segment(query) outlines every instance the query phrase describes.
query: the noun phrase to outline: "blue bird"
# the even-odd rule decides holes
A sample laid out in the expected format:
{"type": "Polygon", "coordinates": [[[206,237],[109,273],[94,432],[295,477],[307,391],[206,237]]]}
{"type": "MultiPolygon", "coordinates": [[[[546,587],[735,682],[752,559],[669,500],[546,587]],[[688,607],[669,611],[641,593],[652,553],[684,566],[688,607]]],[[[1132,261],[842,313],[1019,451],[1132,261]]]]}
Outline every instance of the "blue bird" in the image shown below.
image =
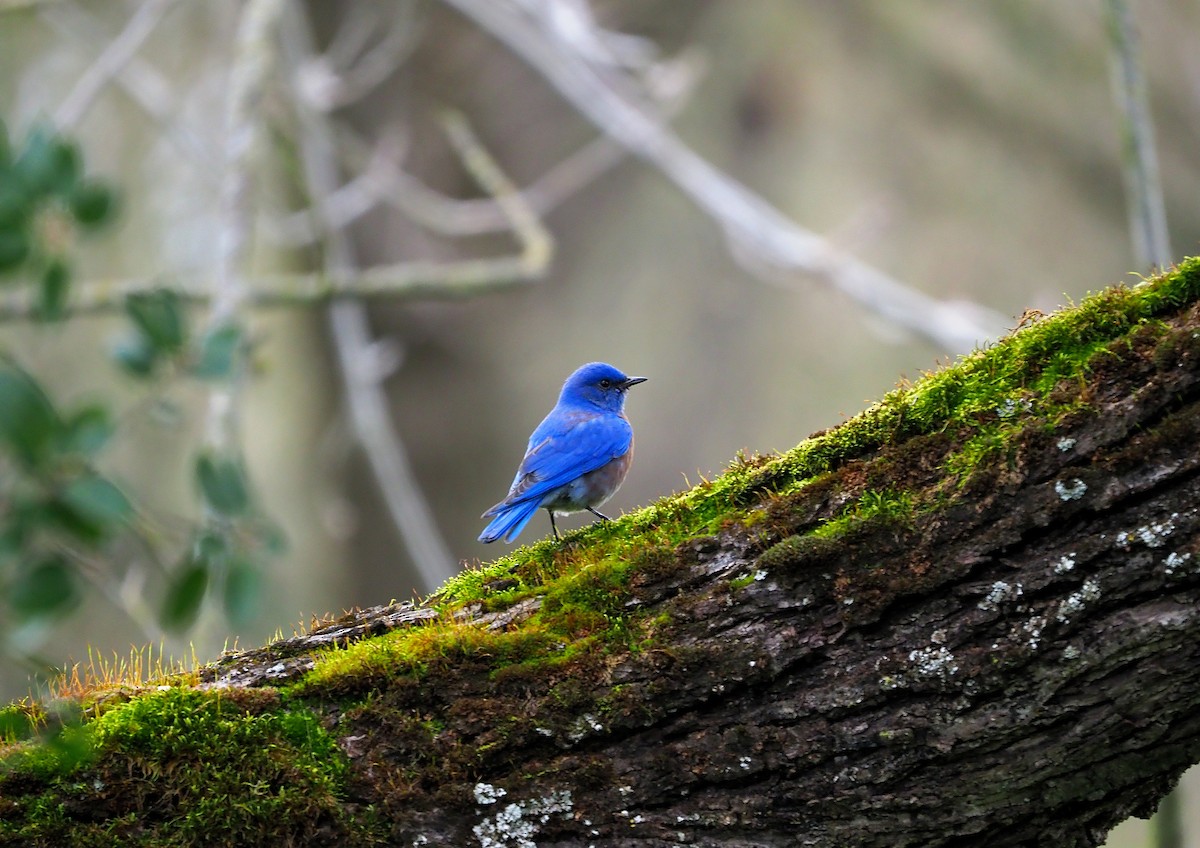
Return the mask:
{"type": "Polygon", "coordinates": [[[548,510],[555,539],[559,538],[554,515],[587,510],[603,520],[610,520],[596,509],[612,496],[625,477],[633,456],[633,430],[623,411],[626,390],[647,378],[627,376],[610,364],[595,362],[581,366],[565,382],[556,405],[531,435],[524,458],[505,499],[483,513],[483,518],[494,517],[478,538],[486,544],[501,538],[510,543],[522,530],[540,507],[548,510]]]}

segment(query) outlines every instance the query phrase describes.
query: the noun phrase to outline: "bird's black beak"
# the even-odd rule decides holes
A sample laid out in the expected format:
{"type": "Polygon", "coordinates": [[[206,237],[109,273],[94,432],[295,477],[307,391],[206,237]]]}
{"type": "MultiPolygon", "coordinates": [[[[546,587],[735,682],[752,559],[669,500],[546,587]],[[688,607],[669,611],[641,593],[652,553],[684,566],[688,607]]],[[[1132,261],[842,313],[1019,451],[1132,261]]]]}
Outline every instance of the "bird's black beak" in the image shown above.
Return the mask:
{"type": "Polygon", "coordinates": [[[648,379],[644,377],[629,377],[619,385],[620,391],[625,391],[635,385],[645,382],[648,379]]]}

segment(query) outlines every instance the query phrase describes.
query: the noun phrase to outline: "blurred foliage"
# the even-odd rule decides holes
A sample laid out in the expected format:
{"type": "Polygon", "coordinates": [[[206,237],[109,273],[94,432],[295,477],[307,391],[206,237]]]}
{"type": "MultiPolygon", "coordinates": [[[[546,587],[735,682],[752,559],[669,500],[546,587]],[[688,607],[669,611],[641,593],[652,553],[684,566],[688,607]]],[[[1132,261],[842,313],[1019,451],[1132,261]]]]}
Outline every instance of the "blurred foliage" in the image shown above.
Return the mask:
{"type": "Polygon", "coordinates": [[[37,287],[35,314],[43,321],[57,321],[65,317],[72,279],[72,270],[68,256],[77,234],[86,234],[100,229],[115,217],[117,202],[115,191],[105,183],[85,176],[81,151],[75,142],[43,124],[33,128],[19,145],[14,145],[0,122],[0,283],[11,284],[29,280],[37,287]]]}
{"type": "MultiPolygon", "coordinates": [[[[158,567],[154,533],[120,486],[97,468],[97,460],[115,432],[112,410],[105,402],[62,411],[39,381],[10,354],[0,354],[0,584],[4,591],[6,649],[21,654],[37,643],[47,628],[79,607],[87,588],[85,576],[94,581],[119,580],[120,568],[104,568],[105,558],[115,556],[117,540],[138,534],[150,560],[158,567]]],[[[114,219],[118,207],[116,191],[104,182],[85,175],[83,155],[75,141],[41,124],[16,145],[0,123],[0,285],[34,287],[35,318],[45,323],[69,318],[73,275],[71,253],[78,237],[95,232],[114,219]]],[[[193,626],[210,594],[218,598],[230,622],[241,625],[254,616],[261,596],[260,558],[283,548],[280,532],[257,511],[241,458],[202,452],[195,461],[194,478],[204,515],[196,524],[178,565],[166,571],[157,625],[177,634],[193,626]]],[[[185,305],[175,291],[158,289],[131,294],[123,303],[131,328],[112,353],[117,365],[134,378],[152,382],[181,377],[224,381],[237,375],[248,352],[241,326],[226,324],[198,334],[191,330],[185,305]]]]}
{"type": "Polygon", "coordinates": [[[174,290],[162,288],[149,291],[133,293],[125,300],[125,310],[134,328],[114,349],[114,358],[130,374],[136,377],[160,376],[164,374],[181,374],[209,380],[219,380],[232,378],[247,355],[245,336],[238,324],[225,324],[209,330],[198,339],[192,338],[182,300],[174,290]]]}
{"type": "Polygon", "coordinates": [[[133,516],[133,506],[118,486],[95,470],[94,459],[113,432],[106,409],[91,405],[64,415],[58,411],[36,380],[12,361],[0,365],[0,466],[5,470],[0,481],[0,567],[8,609],[18,623],[38,623],[64,615],[76,607],[82,595],[75,561],[87,555],[128,526],[133,516]]]}

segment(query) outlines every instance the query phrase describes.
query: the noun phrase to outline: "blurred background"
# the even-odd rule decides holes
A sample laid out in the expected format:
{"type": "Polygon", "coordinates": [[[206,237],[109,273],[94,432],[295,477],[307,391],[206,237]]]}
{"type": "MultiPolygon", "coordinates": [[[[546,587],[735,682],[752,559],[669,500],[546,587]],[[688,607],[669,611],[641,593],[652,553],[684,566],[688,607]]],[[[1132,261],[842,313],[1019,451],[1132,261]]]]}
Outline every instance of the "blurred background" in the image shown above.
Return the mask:
{"type": "MultiPolygon", "coordinates": [[[[574,367],[596,358],[648,379],[626,405],[637,435],[637,462],[609,509],[618,514],[721,471],[738,452],[776,452],[861,410],[896,384],[937,366],[1006,330],[1031,308],[1048,312],[1089,292],[1151,271],[1130,239],[1106,5],[1098,0],[949,2],[608,0],[516,3],[583,57],[600,35],[610,63],[599,74],[669,121],[682,143],[835,251],[873,267],[924,299],[920,311],[943,314],[956,332],[888,318],[883,287],[854,298],[824,277],[770,267],[745,239],[733,244],[711,213],[654,165],[596,140],[606,134],[477,13],[486,4],[363,0],[352,4],[313,2],[289,11],[259,114],[246,277],[308,272],[332,261],[363,268],[513,255],[515,238],[451,147],[440,117],[450,108],[465,116],[478,145],[517,186],[546,188],[539,217],[554,241],[553,259],[539,278],[466,297],[377,298],[339,323],[327,305],[272,306],[248,313],[256,369],[243,390],[238,429],[257,499],[288,537],[288,552],[267,562],[263,603],[252,623],[235,633],[217,617],[182,639],[166,638],[136,620],[128,594],[97,592],[38,645],[39,656],[76,659],[165,638],[166,652],[210,657],[235,639],[252,646],[321,614],[425,594],[458,568],[504,551],[477,543],[481,512],[504,496],[529,435],[574,367]],[[299,210],[323,193],[339,234],[335,249],[299,210]],[[322,148],[335,182],[321,189],[312,179],[322,148]],[[435,233],[424,216],[446,218],[457,233],[435,233]],[[371,410],[386,412],[386,433],[371,424],[371,410]],[[323,137],[315,155],[298,138],[323,137]]],[[[0,114],[15,137],[40,120],[57,119],[113,43],[128,48],[71,123],[90,167],[122,190],[122,213],[114,230],[81,246],[77,263],[85,280],[176,283],[210,276],[221,231],[220,169],[230,138],[226,115],[246,3],[238,2],[0,1],[0,114]]],[[[120,429],[102,461],[166,544],[199,508],[190,466],[212,399],[206,385],[145,385],[122,375],[105,354],[126,325],[118,310],[49,328],[4,321],[0,344],[66,405],[100,397],[117,405],[120,429]]],[[[1134,4],[1174,259],[1195,253],[1200,235],[1200,5],[1134,4]]],[[[0,669],[0,696],[20,696],[30,687],[25,668],[12,662],[0,669]]],[[[1140,844],[1142,824],[1129,824],[1109,844],[1140,844]]],[[[539,515],[521,537],[532,542],[550,529],[539,515]]],[[[158,587],[152,575],[143,588],[151,605],[158,587]]]]}

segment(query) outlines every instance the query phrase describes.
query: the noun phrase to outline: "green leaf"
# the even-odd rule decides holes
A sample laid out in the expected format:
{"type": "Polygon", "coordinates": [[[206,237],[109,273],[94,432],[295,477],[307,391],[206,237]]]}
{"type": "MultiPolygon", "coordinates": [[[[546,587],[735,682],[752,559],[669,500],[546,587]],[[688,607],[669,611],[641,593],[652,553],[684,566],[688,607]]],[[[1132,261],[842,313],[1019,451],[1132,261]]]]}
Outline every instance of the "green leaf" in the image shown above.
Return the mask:
{"type": "Polygon", "coordinates": [[[223,599],[226,615],[230,622],[236,626],[243,626],[252,622],[259,612],[263,583],[261,571],[254,563],[240,559],[232,562],[225,576],[223,599]]]}
{"type": "Polygon", "coordinates": [[[210,454],[202,454],[197,461],[195,471],[196,478],[206,505],[218,513],[229,516],[237,515],[245,512],[249,505],[249,496],[241,463],[234,459],[214,456],[210,454]]]}
{"type": "Polygon", "coordinates": [[[12,176],[33,193],[40,194],[49,187],[54,170],[52,162],[53,157],[51,151],[52,137],[48,127],[40,124],[29,131],[23,143],[18,149],[12,164],[12,176]]]}
{"type": "Polygon", "coordinates": [[[14,528],[6,527],[0,534],[0,569],[7,568],[10,562],[19,561],[25,553],[26,527],[14,528]]]}
{"type": "Polygon", "coordinates": [[[92,457],[102,449],[112,436],[114,429],[107,408],[95,405],[86,407],[75,413],[64,423],[61,447],[64,452],[77,454],[87,457],[92,457]]]}
{"type": "Polygon", "coordinates": [[[60,557],[52,557],[21,571],[8,589],[9,602],[17,616],[23,618],[35,618],[58,617],[64,615],[77,605],[81,597],[73,569],[60,557]]]}
{"type": "Polygon", "coordinates": [[[89,475],[71,482],[60,495],[59,501],[74,513],[81,521],[96,528],[99,535],[105,535],[118,525],[130,519],[133,514],[132,504],[121,490],[109,480],[98,475],[89,475]]]}
{"type": "Polygon", "coordinates": [[[31,244],[28,234],[22,230],[15,229],[0,229],[0,274],[12,271],[24,264],[31,251],[31,244]]]}
{"type": "Polygon", "coordinates": [[[202,379],[224,379],[230,377],[234,372],[242,347],[243,333],[237,324],[228,324],[207,332],[201,341],[198,357],[191,369],[193,375],[202,379]]]}
{"type": "Polygon", "coordinates": [[[68,534],[80,542],[90,545],[99,543],[112,536],[133,514],[133,507],[122,491],[108,480],[91,473],[70,482],[50,500],[31,512],[31,518],[40,523],[49,523],[59,532],[68,534]]]}
{"type": "Polygon", "coordinates": [[[113,191],[105,184],[95,181],[82,181],[75,186],[70,195],[68,201],[73,217],[82,229],[89,230],[99,227],[111,220],[116,209],[116,197],[113,191]]]}
{"type": "Polygon", "coordinates": [[[78,179],[81,171],[81,157],[78,146],[74,142],[59,135],[48,125],[40,125],[31,131],[12,167],[15,176],[35,194],[69,191],[78,179]]]}
{"type": "Polygon", "coordinates": [[[10,141],[6,124],[0,118],[0,168],[5,168],[12,162],[12,154],[10,141]]]}
{"type": "Polygon", "coordinates": [[[0,571],[7,567],[9,562],[21,562],[30,559],[28,552],[31,540],[45,520],[45,511],[44,504],[24,497],[14,497],[3,522],[0,526],[0,571]]]}
{"type": "Polygon", "coordinates": [[[61,435],[61,423],[51,403],[39,385],[26,373],[11,366],[0,366],[0,447],[7,448],[29,469],[35,469],[43,464],[51,452],[54,441],[61,435]]]}
{"type": "Polygon", "coordinates": [[[40,511],[35,514],[40,525],[45,525],[60,538],[65,534],[74,540],[89,546],[95,546],[105,539],[107,528],[90,521],[60,500],[54,499],[43,504],[40,511]]]}
{"type": "Polygon", "coordinates": [[[27,231],[30,218],[31,206],[29,199],[20,185],[10,178],[0,165],[0,231],[15,230],[27,231]]]}
{"type": "Polygon", "coordinates": [[[69,268],[63,259],[51,259],[42,273],[39,288],[39,296],[36,308],[38,318],[43,321],[58,321],[65,317],[71,281],[69,268]]]}
{"type": "Polygon", "coordinates": [[[132,294],[125,299],[126,312],[157,354],[174,354],[183,348],[187,334],[184,311],[178,295],[170,289],[158,289],[153,291],[132,294]]]}
{"type": "Polygon", "coordinates": [[[153,372],[158,360],[157,351],[143,334],[138,333],[117,341],[112,350],[112,357],[121,367],[135,377],[144,378],[150,376],[153,372]]]}
{"type": "Polygon", "coordinates": [[[209,583],[209,567],[206,561],[190,558],[187,563],[174,577],[169,587],[160,618],[160,622],[165,629],[175,632],[186,630],[194,623],[199,613],[209,583]]]}

